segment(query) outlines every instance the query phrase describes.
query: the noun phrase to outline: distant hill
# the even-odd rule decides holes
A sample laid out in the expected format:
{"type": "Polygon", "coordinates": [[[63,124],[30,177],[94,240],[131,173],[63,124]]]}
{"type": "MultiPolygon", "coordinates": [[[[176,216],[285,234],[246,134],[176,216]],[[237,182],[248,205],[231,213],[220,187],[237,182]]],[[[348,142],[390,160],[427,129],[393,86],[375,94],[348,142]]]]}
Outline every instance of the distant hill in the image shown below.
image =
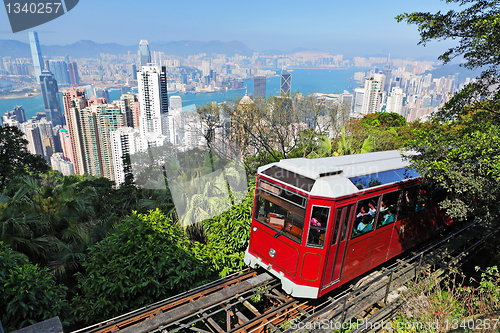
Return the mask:
{"type": "MultiPolygon", "coordinates": [[[[237,54],[249,56],[254,52],[243,43],[235,40],[230,42],[214,41],[205,42],[195,41],[180,41],[156,43],[150,43],[150,47],[151,51],[159,51],[169,55],[187,56],[202,53],[209,55],[216,54],[225,54],[228,56],[233,56],[237,54]]],[[[42,54],[45,56],[63,56],[68,55],[74,58],[98,58],[101,53],[107,53],[115,55],[124,54],[128,52],[137,52],[138,45],[126,46],[114,43],[106,43],[102,44],[87,40],[82,40],[69,45],[41,45],[42,54]]],[[[29,44],[14,40],[10,40],[0,39],[0,57],[10,56],[14,58],[27,58],[31,57],[30,48],[29,44]]]]}

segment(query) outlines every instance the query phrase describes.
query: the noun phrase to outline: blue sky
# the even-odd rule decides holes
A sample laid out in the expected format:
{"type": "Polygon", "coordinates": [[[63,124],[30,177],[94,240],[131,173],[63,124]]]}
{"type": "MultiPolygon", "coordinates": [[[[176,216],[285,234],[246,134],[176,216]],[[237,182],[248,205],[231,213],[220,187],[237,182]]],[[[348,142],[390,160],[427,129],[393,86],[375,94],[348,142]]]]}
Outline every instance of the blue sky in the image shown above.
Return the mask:
{"type": "MultiPolygon", "coordinates": [[[[229,1],[219,0],[205,1],[195,0],[179,1],[81,0],[75,8],[63,16],[35,28],[38,32],[41,44],[50,45],[65,45],[84,39],[102,43],[113,42],[126,45],[138,44],[142,38],[151,42],[158,41],[196,40],[201,41],[219,40],[224,41],[239,40],[255,51],[278,49],[286,52],[298,47],[323,50],[334,54],[361,55],[390,53],[395,56],[412,57],[427,57],[434,59],[453,43],[434,42],[425,47],[416,45],[419,39],[416,26],[409,26],[404,23],[397,23],[394,17],[402,12],[449,10],[453,7],[440,0],[368,0],[348,1],[329,0],[286,1],[278,0],[229,1]]],[[[6,11],[0,9],[0,39],[15,39],[28,42],[27,32],[11,33],[6,11]]]]}

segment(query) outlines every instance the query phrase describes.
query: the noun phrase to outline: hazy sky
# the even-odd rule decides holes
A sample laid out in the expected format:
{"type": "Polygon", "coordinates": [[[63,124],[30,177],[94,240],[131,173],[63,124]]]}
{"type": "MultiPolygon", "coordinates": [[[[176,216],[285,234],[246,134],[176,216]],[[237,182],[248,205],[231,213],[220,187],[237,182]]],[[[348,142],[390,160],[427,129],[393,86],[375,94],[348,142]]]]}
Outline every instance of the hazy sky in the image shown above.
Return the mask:
{"type": "MultiPolygon", "coordinates": [[[[416,45],[419,40],[416,26],[396,22],[394,17],[400,13],[418,11],[445,11],[453,8],[441,0],[364,0],[352,1],[324,0],[290,1],[274,0],[233,1],[213,0],[209,1],[191,0],[181,1],[81,0],[75,8],[63,16],[35,28],[43,45],[71,44],[79,40],[91,40],[101,43],[113,42],[126,45],[138,44],[142,38],[151,42],[162,41],[195,40],[202,41],[219,40],[224,41],[239,40],[255,51],[278,49],[286,52],[298,47],[323,50],[335,54],[358,55],[390,53],[395,56],[435,58],[453,43],[434,42],[425,47],[416,45]]],[[[5,9],[0,9],[0,39],[15,39],[28,42],[27,31],[12,34],[5,9]]]]}

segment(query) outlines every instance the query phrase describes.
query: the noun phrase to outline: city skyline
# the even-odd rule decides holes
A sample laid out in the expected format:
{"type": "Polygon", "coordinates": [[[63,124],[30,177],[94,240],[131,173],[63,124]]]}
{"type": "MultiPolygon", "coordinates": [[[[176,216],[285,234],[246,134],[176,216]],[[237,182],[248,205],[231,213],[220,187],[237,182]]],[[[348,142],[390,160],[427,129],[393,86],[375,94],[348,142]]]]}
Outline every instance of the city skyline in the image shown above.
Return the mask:
{"type": "MultiPolygon", "coordinates": [[[[296,2],[275,1],[271,3],[258,1],[250,5],[242,3],[227,4],[215,2],[208,3],[196,1],[189,8],[189,13],[182,3],[168,3],[168,11],[178,15],[170,15],[168,20],[164,20],[165,5],[154,1],[146,6],[135,6],[134,2],[124,1],[119,4],[97,2],[90,0],[81,4],[74,10],[55,20],[38,27],[38,31],[46,45],[67,45],[82,40],[92,40],[99,43],[116,43],[124,45],[136,44],[138,40],[146,39],[151,42],[191,40],[196,41],[209,41],[216,40],[227,41],[238,40],[244,43],[251,49],[258,52],[273,49],[288,52],[296,48],[316,49],[335,54],[357,55],[366,54],[393,54],[397,56],[428,57],[436,57],[447,49],[452,43],[431,43],[426,47],[418,46],[419,36],[416,28],[402,23],[397,23],[394,17],[404,12],[449,10],[459,7],[434,0],[425,0],[417,3],[405,0],[397,2],[391,1],[352,3],[325,3],[317,1],[309,2],[306,6],[296,2]],[[71,29],[79,18],[99,22],[97,26],[88,26],[84,29],[71,29]],[[133,15],[146,18],[150,21],[155,21],[155,29],[151,29],[146,25],[141,24],[142,20],[122,20],[133,15]],[[112,9],[114,15],[108,15],[112,9]]],[[[0,10],[0,39],[12,39],[27,41],[26,32],[11,34],[6,12],[0,10]]]]}

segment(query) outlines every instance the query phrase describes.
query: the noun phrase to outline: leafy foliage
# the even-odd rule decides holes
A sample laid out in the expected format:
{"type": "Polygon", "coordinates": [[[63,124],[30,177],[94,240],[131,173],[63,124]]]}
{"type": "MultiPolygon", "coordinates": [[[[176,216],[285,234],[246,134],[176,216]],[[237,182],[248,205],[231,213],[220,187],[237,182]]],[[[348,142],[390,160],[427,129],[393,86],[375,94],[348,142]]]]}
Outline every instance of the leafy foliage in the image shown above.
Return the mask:
{"type": "MultiPolygon", "coordinates": [[[[500,128],[490,116],[489,112],[478,112],[474,110],[468,116],[462,117],[453,122],[442,123],[437,120],[414,132],[413,139],[408,141],[408,147],[420,153],[412,158],[413,165],[420,173],[443,189],[448,193],[448,198],[440,204],[452,218],[463,219],[470,215],[489,220],[498,214],[497,200],[500,194],[500,128]]],[[[484,104],[488,102],[480,102],[484,104]]]]}
{"type": "Polygon", "coordinates": [[[64,286],[56,284],[54,276],[49,273],[49,269],[40,267],[32,264],[27,260],[25,256],[15,252],[2,242],[0,242],[0,298],[3,300],[0,303],[0,311],[2,324],[7,331],[19,329],[44,320],[57,316],[64,318],[68,318],[68,302],[65,300],[67,288],[64,286]]]}
{"type": "Polygon", "coordinates": [[[29,172],[36,173],[42,173],[49,170],[49,167],[45,160],[40,156],[31,154],[27,151],[26,145],[28,142],[25,138],[24,140],[22,131],[16,127],[4,126],[0,126],[0,190],[4,188],[12,179],[18,176],[28,174],[29,172]]]}
{"type": "Polygon", "coordinates": [[[181,228],[174,226],[169,218],[164,216],[158,209],[147,214],[140,214],[136,213],[119,223],[114,232],[92,247],[87,258],[83,263],[85,274],[79,274],[78,294],[74,299],[74,315],[85,323],[91,323],[115,316],[187,290],[205,281],[210,275],[210,269],[197,255],[191,247],[186,235],[181,228]]]}
{"type": "Polygon", "coordinates": [[[498,82],[498,66],[500,62],[500,8],[498,0],[447,0],[446,3],[457,3],[465,8],[460,11],[450,10],[445,13],[438,12],[433,14],[428,12],[405,13],[397,16],[398,22],[405,21],[409,24],[417,25],[421,38],[419,44],[425,45],[428,41],[450,39],[458,41],[458,45],[449,49],[438,58],[446,63],[462,54],[466,61],[463,66],[470,69],[481,68],[483,71],[479,80],[469,85],[449,101],[442,110],[441,116],[452,120],[456,114],[462,114],[465,107],[484,97],[494,101],[499,99],[500,90],[493,86],[498,82]]]}
{"type": "Polygon", "coordinates": [[[242,269],[244,265],[243,259],[245,250],[248,245],[254,200],[255,184],[249,187],[248,194],[242,202],[236,205],[230,210],[210,219],[204,221],[203,225],[206,231],[208,244],[203,249],[204,254],[215,270],[222,277],[242,269]]]}

